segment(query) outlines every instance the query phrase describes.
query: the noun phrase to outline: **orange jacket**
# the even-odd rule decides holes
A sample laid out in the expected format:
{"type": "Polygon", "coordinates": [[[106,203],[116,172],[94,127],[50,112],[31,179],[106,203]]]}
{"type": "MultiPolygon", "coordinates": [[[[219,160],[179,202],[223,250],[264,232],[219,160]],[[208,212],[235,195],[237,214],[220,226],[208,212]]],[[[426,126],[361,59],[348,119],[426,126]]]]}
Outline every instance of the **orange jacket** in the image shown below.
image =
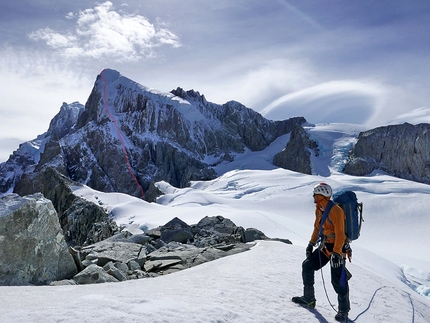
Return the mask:
{"type": "MultiPolygon", "coordinates": [[[[343,210],[339,205],[334,205],[331,209],[329,215],[327,219],[323,225],[323,234],[326,238],[325,243],[334,243],[333,252],[337,253],[341,255],[346,256],[342,253],[342,249],[346,241],[345,228],[345,215],[343,210]]],[[[315,212],[316,218],[314,224],[314,228],[313,232],[311,236],[310,242],[315,245],[317,241],[320,228],[320,223],[322,218],[323,210],[327,207],[328,200],[324,200],[320,202],[322,210],[317,207],[315,212]]],[[[327,255],[330,256],[330,253],[327,255]]]]}

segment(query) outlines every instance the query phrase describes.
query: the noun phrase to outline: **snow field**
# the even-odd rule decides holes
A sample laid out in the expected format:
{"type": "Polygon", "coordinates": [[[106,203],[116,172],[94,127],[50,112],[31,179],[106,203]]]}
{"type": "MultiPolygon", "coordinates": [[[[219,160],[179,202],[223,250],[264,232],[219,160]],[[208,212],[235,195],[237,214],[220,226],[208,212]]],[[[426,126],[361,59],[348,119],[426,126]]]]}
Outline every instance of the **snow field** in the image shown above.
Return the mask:
{"type": "MultiPolygon", "coordinates": [[[[330,306],[324,293],[320,272],[316,274],[316,287],[317,306],[315,310],[306,310],[291,302],[291,297],[301,293],[301,265],[304,253],[304,247],[264,241],[256,244],[250,251],[224,258],[169,275],[120,283],[110,283],[94,285],[43,287],[2,287],[0,295],[2,322],[102,322],[111,321],[176,323],[191,322],[225,323],[229,322],[334,322],[335,312],[330,306]]],[[[350,269],[354,276],[351,280],[351,308],[350,316],[356,322],[413,322],[417,323],[428,322],[430,315],[430,303],[420,296],[409,292],[385,279],[355,264],[350,264],[350,269]]],[[[325,283],[331,301],[336,305],[336,298],[330,283],[329,267],[324,270],[325,283]]]]}

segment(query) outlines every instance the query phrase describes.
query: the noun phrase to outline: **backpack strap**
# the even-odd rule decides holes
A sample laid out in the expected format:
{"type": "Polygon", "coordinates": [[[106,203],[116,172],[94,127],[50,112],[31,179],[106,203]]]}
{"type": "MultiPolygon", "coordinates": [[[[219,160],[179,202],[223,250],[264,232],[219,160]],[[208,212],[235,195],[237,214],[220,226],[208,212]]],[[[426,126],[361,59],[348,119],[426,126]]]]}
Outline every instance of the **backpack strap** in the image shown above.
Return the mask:
{"type": "MultiPolygon", "coordinates": [[[[320,224],[319,235],[318,233],[319,240],[321,240],[323,236],[323,225],[328,218],[330,212],[332,207],[333,207],[335,203],[331,200],[330,199],[322,215],[322,218],[320,224]]],[[[329,220],[331,223],[330,219],[329,220]]]]}

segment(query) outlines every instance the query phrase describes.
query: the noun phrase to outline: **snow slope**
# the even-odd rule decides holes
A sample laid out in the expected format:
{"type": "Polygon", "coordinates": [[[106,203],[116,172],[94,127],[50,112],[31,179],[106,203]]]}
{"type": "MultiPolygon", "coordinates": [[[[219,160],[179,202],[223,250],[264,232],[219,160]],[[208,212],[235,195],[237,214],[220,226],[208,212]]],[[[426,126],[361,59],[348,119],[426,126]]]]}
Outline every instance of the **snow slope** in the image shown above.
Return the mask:
{"type": "MultiPolygon", "coordinates": [[[[319,156],[313,156],[314,170],[323,170],[322,174],[306,175],[268,166],[273,153],[280,150],[270,148],[260,152],[248,152],[233,163],[219,165],[219,178],[206,182],[193,182],[190,188],[179,189],[164,183],[158,183],[159,188],[166,193],[154,204],[123,194],[98,192],[86,187],[74,187],[76,194],[104,206],[124,229],[136,233],[142,228],[162,225],[177,216],[189,224],[197,223],[203,216],[221,215],[246,228],[255,227],[271,237],[291,239],[293,246],[277,242],[259,242],[250,251],[211,262],[180,272],[160,277],[120,283],[85,286],[29,287],[0,287],[0,322],[103,322],[107,321],[154,322],[334,322],[335,311],[331,308],[330,301],[336,307],[336,296],[330,284],[329,267],[316,274],[317,309],[310,311],[298,307],[290,301],[291,297],[302,293],[301,264],[312,229],[314,214],[312,187],[320,181],[328,182],[334,190],[353,189],[364,204],[364,222],[361,237],[352,243],[353,261],[347,265],[354,277],[350,280],[351,318],[356,322],[430,322],[430,283],[429,218],[426,211],[430,208],[430,186],[375,173],[366,177],[347,176],[337,172],[345,155],[338,150],[327,149],[319,156]],[[324,284],[327,288],[328,300],[324,291],[324,284]]],[[[315,140],[325,143],[324,147],[340,147],[340,141],[349,142],[353,140],[355,131],[348,132],[340,126],[322,125],[308,129],[315,140]]],[[[272,144],[282,146],[288,140],[287,136],[272,144]]]]}
{"type": "MultiPolygon", "coordinates": [[[[288,322],[334,322],[335,312],[330,306],[324,292],[320,273],[316,274],[316,285],[317,309],[310,311],[299,307],[290,301],[291,296],[300,293],[301,287],[300,265],[305,251],[302,247],[275,242],[259,242],[250,251],[221,259],[169,275],[120,283],[111,283],[95,285],[44,287],[2,287],[0,295],[0,316],[3,322],[31,322],[35,323],[66,322],[161,322],[177,323],[190,322],[236,323],[253,322],[259,323],[288,322]]],[[[430,320],[430,302],[400,285],[353,264],[349,267],[355,276],[350,280],[352,309],[349,316],[356,322],[424,323],[430,320]]],[[[328,294],[333,303],[336,299],[329,282],[329,270],[325,268],[324,273],[328,294]]],[[[381,261],[381,266],[386,265],[381,261]]]]}

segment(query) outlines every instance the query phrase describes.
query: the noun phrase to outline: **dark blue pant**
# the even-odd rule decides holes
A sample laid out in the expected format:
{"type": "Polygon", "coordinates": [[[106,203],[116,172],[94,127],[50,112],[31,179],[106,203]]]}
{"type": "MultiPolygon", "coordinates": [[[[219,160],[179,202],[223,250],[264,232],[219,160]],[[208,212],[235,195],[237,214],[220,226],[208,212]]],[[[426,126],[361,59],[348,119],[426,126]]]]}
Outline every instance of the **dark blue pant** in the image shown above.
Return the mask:
{"type": "MultiPolygon", "coordinates": [[[[305,293],[311,291],[313,294],[313,288],[315,281],[315,272],[325,266],[330,260],[324,252],[322,252],[317,248],[310,256],[306,258],[302,264],[302,275],[305,293]]],[[[334,289],[338,296],[339,311],[344,312],[348,312],[350,308],[349,295],[349,290],[348,281],[346,275],[346,271],[344,266],[339,266],[341,267],[335,268],[331,267],[331,282],[334,289]]],[[[326,246],[329,250],[333,248],[333,246],[328,244],[326,246]]],[[[309,298],[313,295],[303,295],[309,298]]]]}

